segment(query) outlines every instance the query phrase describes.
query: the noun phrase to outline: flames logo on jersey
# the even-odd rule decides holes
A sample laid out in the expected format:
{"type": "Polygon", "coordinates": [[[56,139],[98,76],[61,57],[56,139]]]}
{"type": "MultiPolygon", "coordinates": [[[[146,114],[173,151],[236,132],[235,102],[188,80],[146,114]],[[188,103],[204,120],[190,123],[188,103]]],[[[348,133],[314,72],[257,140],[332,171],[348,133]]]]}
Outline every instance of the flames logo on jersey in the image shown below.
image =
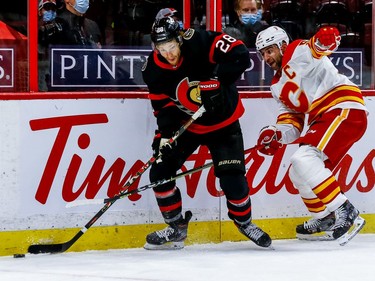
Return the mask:
{"type": "Polygon", "coordinates": [[[186,111],[186,109],[192,113],[196,112],[201,104],[201,99],[199,85],[199,81],[191,81],[191,83],[187,77],[180,82],[176,88],[176,93],[177,99],[180,103],[182,107],[181,109],[185,111],[186,111]]]}

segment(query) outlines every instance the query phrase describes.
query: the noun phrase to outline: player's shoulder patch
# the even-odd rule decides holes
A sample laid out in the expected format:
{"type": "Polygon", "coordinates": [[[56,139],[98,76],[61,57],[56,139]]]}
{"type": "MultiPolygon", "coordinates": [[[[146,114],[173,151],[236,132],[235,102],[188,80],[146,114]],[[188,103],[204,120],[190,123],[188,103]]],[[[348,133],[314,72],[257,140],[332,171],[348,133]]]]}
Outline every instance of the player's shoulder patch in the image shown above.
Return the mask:
{"type": "Polygon", "coordinates": [[[195,32],[195,30],[191,28],[189,28],[184,32],[183,37],[185,40],[190,40],[193,36],[195,32]]]}
{"type": "Polygon", "coordinates": [[[141,69],[141,71],[144,71],[146,69],[147,65],[148,59],[146,59],[141,69]]]}

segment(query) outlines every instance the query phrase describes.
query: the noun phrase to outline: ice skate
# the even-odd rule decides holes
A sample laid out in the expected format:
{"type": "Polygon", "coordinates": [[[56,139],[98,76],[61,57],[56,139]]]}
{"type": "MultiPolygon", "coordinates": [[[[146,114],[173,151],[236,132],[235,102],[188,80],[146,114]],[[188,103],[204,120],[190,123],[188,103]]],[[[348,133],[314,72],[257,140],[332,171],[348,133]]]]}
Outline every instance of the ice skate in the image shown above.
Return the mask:
{"type": "Polygon", "coordinates": [[[340,245],[343,246],[347,244],[363,227],[365,224],[365,220],[359,216],[359,211],[347,200],[335,211],[336,221],[333,227],[333,231],[332,235],[334,239],[337,239],[340,245]]]}
{"type": "Polygon", "coordinates": [[[242,225],[236,224],[240,232],[252,241],[257,245],[261,247],[267,247],[271,246],[272,241],[269,235],[253,223],[247,223],[249,224],[242,225]]]}
{"type": "Polygon", "coordinates": [[[332,213],[323,218],[319,219],[313,218],[309,220],[304,222],[303,224],[297,225],[296,230],[296,237],[301,240],[318,241],[327,241],[334,240],[332,233],[332,229],[334,225],[336,220],[334,211],[332,213]]]}
{"type": "Polygon", "coordinates": [[[191,210],[185,213],[185,217],[178,221],[171,223],[165,228],[159,231],[153,232],[147,235],[146,240],[146,244],[144,245],[144,249],[151,250],[167,250],[180,249],[184,248],[184,241],[187,237],[188,224],[192,216],[191,210]]]}

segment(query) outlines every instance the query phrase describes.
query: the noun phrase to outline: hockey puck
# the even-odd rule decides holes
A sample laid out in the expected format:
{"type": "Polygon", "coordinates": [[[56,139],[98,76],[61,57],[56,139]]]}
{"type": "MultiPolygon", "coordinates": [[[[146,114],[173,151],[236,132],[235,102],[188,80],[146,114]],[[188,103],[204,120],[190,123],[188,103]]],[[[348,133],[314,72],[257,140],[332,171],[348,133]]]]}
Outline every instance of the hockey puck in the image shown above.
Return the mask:
{"type": "Polygon", "coordinates": [[[25,258],[25,254],[14,254],[13,257],[16,258],[25,258]]]}

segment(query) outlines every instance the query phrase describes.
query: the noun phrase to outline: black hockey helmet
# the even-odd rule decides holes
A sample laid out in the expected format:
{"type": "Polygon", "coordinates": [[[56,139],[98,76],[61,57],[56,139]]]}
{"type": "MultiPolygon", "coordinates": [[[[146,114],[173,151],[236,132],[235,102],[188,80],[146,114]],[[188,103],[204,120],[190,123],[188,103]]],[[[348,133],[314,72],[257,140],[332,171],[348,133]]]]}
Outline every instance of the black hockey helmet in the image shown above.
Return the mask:
{"type": "Polygon", "coordinates": [[[178,22],[173,18],[169,16],[167,17],[162,18],[155,20],[155,21],[152,27],[151,34],[151,39],[154,44],[157,44],[169,41],[176,38],[177,42],[180,35],[180,27],[178,22]]]}

